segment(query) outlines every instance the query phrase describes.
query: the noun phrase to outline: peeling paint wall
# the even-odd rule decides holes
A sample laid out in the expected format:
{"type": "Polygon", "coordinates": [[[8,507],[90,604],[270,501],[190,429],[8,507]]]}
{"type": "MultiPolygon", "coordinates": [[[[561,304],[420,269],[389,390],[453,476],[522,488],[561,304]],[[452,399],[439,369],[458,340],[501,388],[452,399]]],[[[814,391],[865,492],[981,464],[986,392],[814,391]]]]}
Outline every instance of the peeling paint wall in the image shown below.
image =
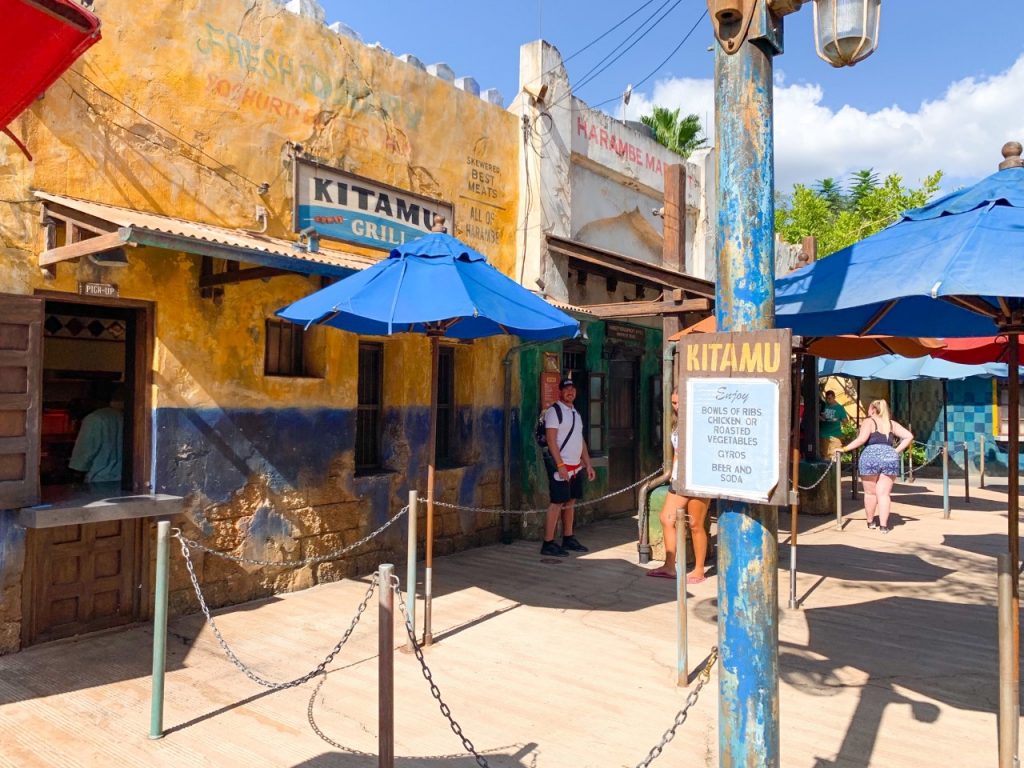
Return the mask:
{"type": "MultiPolygon", "coordinates": [[[[319,281],[295,275],[228,285],[215,301],[199,294],[200,257],[151,248],[129,249],[130,266],[115,272],[80,260],[59,263],[54,279],[43,277],[36,263],[45,242],[33,189],[232,228],[257,229],[256,205],[268,209],[268,235],[293,240],[292,153],[408,191],[448,201],[455,207],[454,234],[480,250],[502,273],[515,274],[518,121],[487,94],[479,98],[465,79],[456,86],[376,47],[370,47],[267,0],[244,3],[189,0],[139,12],[137,2],[97,0],[95,9],[103,22],[103,40],[10,126],[35,156],[30,164],[9,141],[0,141],[0,292],[62,291],[74,302],[79,280],[117,282],[121,297],[155,302],[152,412],[156,490],[186,495],[185,532],[233,553],[259,559],[297,559],[352,543],[396,513],[406,503],[409,487],[425,488],[430,351],[425,337],[380,338],[384,348],[383,470],[374,476],[354,476],[357,336],[319,328],[310,337],[325,374],[318,379],[264,376],[265,321],[275,310],[319,288],[319,281]]],[[[438,498],[478,506],[500,503],[502,426],[501,359],[512,340],[497,338],[457,347],[455,372],[459,466],[438,472],[438,498]]],[[[300,571],[251,569],[210,557],[200,559],[200,574],[216,606],[369,570],[384,557],[401,561],[405,534],[398,526],[351,558],[300,571]]],[[[7,517],[0,518],[0,652],[15,649],[21,604],[7,597],[20,591],[25,536],[7,517]]],[[[438,510],[439,554],[497,538],[497,522],[438,510]]],[[[172,586],[172,603],[178,611],[196,608],[185,576],[178,568],[172,586]]],[[[335,247],[379,257],[384,253],[348,244],[335,247]]]]}

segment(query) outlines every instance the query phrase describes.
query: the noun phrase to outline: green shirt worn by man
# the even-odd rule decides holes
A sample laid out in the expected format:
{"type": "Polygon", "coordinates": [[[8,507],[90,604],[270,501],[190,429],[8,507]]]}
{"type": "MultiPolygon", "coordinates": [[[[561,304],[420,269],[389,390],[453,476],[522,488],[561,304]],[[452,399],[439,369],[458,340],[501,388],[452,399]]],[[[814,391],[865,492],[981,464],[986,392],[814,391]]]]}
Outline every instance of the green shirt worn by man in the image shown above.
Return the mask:
{"type": "Polygon", "coordinates": [[[821,420],[819,426],[819,435],[821,439],[832,438],[838,438],[842,436],[842,425],[849,417],[843,406],[838,403],[825,403],[821,408],[821,420]]]}
{"type": "Polygon", "coordinates": [[[121,482],[122,476],[123,434],[124,415],[120,409],[106,406],[91,413],[84,418],[69,462],[69,468],[86,474],[85,480],[89,483],[121,482]]]}

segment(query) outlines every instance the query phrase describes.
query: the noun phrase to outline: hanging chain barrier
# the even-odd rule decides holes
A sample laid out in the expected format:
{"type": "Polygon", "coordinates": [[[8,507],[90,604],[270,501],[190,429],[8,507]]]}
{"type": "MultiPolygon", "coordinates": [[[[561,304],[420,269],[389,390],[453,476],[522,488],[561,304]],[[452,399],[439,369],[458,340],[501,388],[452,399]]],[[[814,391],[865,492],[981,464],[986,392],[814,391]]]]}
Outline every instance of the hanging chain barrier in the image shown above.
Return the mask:
{"type": "Polygon", "coordinates": [[[828,464],[824,469],[820,477],[808,486],[798,485],[798,490],[809,491],[814,489],[818,486],[826,479],[836,462],[834,454],[830,459],[828,464]]]}
{"type": "Polygon", "coordinates": [[[926,449],[937,448],[936,452],[932,457],[927,459],[922,463],[914,465],[913,469],[915,472],[929,465],[942,456],[943,448],[942,444],[935,446],[929,443],[918,441],[913,441],[913,443],[926,449]]]}
{"type": "Polygon", "coordinates": [[[183,548],[193,549],[234,562],[247,565],[286,568],[298,568],[343,558],[348,554],[362,546],[382,533],[401,519],[410,510],[407,504],[398,513],[376,529],[354,543],[328,553],[309,557],[298,560],[274,561],[253,559],[235,555],[208,547],[200,542],[185,538],[179,529],[175,529],[174,535],[181,540],[183,548]]]}
{"type": "Polygon", "coordinates": [[[191,556],[189,544],[178,529],[174,529],[173,534],[179,539],[187,570],[202,612],[218,643],[228,659],[251,680],[261,686],[274,690],[280,690],[300,686],[316,677],[325,673],[326,668],[335,658],[352,635],[378,586],[379,576],[374,572],[370,585],[350,624],[339,641],[317,666],[307,674],[287,682],[275,682],[267,680],[242,661],[226,641],[218,628],[202,593],[191,556]]]}
{"type": "Polygon", "coordinates": [[[675,717],[672,725],[662,736],[658,744],[654,746],[643,760],[637,764],[637,768],[646,768],[652,764],[656,758],[660,756],[665,747],[673,740],[679,727],[686,721],[690,710],[696,703],[703,688],[709,680],[712,668],[718,659],[718,646],[712,648],[710,655],[703,669],[699,674],[696,686],[688,693],[685,704],[675,717]]]}
{"type": "Polygon", "coordinates": [[[477,750],[472,742],[465,735],[461,726],[453,717],[449,706],[443,699],[440,691],[427,664],[409,617],[398,577],[392,574],[392,583],[389,587],[394,590],[397,603],[401,611],[404,625],[410,641],[411,647],[420,666],[424,677],[429,685],[431,694],[438,703],[441,713],[448,722],[452,731],[460,740],[467,753],[471,754],[480,768],[489,768],[489,763],[477,750]]]}
{"type": "MultiPolygon", "coordinates": [[[[503,515],[524,515],[543,514],[547,512],[547,507],[536,509],[512,510],[493,508],[465,506],[434,500],[434,506],[475,513],[503,515]]],[[[632,490],[647,482],[662,473],[663,468],[659,466],[657,470],[629,485],[618,490],[607,493],[597,498],[584,501],[577,501],[575,505],[576,510],[589,506],[594,505],[621,494],[632,490]]]]}

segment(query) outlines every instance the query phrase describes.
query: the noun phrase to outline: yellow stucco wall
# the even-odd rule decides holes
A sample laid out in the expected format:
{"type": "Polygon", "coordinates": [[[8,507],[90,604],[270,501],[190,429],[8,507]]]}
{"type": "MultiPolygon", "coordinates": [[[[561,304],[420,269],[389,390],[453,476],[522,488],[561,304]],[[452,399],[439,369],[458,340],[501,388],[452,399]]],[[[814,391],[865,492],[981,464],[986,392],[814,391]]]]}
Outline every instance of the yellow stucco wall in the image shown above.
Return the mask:
{"type": "MultiPolygon", "coordinates": [[[[347,408],[355,404],[356,337],[338,332],[325,333],[326,379],[276,379],[263,376],[263,322],[273,311],[318,287],[316,280],[288,277],[226,286],[221,300],[200,299],[197,286],[200,258],[148,248],[131,251],[129,268],[99,272],[87,263],[61,263],[55,280],[44,280],[35,262],[43,243],[34,189],[236,228],[255,228],[254,206],[265,205],[270,215],[269,235],[292,238],[291,141],[314,159],[399,188],[449,201],[456,207],[455,234],[487,255],[492,264],[507,274],[514,272],[517,123],[513,115],[380,51],[335,34],[315,21],[291,14],[269,0],[248,4],[195,0],[144,9],[129,0],[98,0],[95,8],[103,23],[103,40],[10,126],[35,156],[30,164],[9,141],[0,140],[0,198],[13,203],[0,206],[0,292],[25,293],[40,289],[74,292],[80,278],[118,282],[121,296],[157,301],[156,404],[162,406],[266,407],[270,402],[347,408]],[[270,192],[259,196],[257,186],[266,181],[270,192]]],[[[387,359],[403,361],[386,379],[385,397],[393,405],[427,403],[429,370],[425,339],[389,339],[387,359]]],[[[500,357],[510,340],[491,340],[459,352],[459,366],[488,382],[500,382],[500,357]]],[[[463,404],[494,405],[501,401],[501,387],[469,385],[460,374],[459,399],[463,404]]],[[[384,253],[347,245],[331,246],[378,256],[384,253]]]]}

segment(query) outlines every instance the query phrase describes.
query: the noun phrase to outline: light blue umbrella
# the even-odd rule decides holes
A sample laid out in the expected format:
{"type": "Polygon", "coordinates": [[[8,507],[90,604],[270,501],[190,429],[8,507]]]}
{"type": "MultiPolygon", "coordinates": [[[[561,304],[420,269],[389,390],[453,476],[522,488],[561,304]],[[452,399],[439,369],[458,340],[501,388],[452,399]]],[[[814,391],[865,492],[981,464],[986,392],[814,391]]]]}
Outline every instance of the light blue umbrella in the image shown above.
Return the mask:
{"type": "Polygon", "coordinates": [[[932,357],[910,358],[893,355],[883,355],[878,357],[852,361],[843,361],[819,358],[818,363],[818,376],[840,376],[868,380],[908,381],[922,379],[947,380],[960,380],[976,376],[1002,378],[1008,378],[1008,366],[1004,364],[986,364],[972,365],[960,364],[932,357]]]}
{"type": "Polygon", "coordinates": [[[472,339],[508,334],[539,342],[577,336],[580,323],[487,264],[486,257],[455,238],[438,231],[400,246],[381,262],[297,301],[277,312],[277,316],[307,326],[320,324],[363,335],[426,334],[431,340],[431,378],[426,547],[425,643],[431,643],[431,595],[439,343],[439,338],[472,339]]]}

